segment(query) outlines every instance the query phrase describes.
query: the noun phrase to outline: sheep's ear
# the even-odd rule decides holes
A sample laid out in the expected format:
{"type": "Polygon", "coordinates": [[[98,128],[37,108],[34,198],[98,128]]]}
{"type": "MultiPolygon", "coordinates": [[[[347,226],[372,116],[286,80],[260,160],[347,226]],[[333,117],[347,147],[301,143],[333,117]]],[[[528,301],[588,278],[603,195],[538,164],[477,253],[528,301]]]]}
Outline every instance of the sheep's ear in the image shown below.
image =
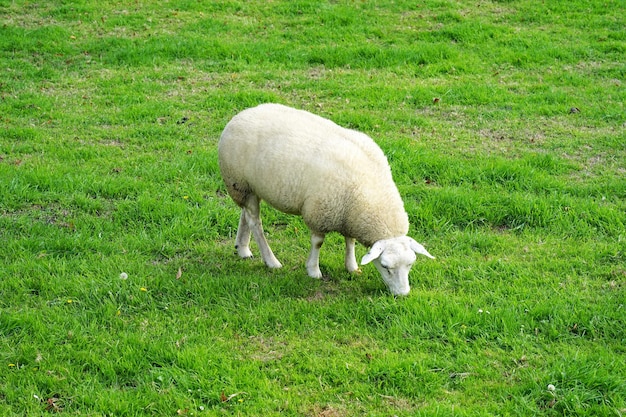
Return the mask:
{"type": "Polygon", "coordinates": [[[414,240],[414,239],[410,238],[409,244],[411,249],[416,253],[419,254],[426,256],[432,259],[436,258],[430,254],[425,248],[424,246],[414,240]]]}
{"type": "Polygon", "coordinates": [[[386,243],[382,241],[377,241],[371,248],[367,254],[363,257],[361,261],[361,265],[364,265],[369,263],[373,260],[378,258],[384,250],[386,247],[386,243]]]}

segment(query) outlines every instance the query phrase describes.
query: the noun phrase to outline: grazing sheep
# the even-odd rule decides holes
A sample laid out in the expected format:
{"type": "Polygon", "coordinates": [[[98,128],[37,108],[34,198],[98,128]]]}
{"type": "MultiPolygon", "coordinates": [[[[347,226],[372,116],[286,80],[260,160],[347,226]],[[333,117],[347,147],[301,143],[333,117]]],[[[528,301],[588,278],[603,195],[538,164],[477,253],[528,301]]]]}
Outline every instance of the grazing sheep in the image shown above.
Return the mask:
{"type": "Polygon", "coordinates": [[[261,199],[282,212],[300,215],[311,231],[311,251],[306,264],[308,275],[315,278],[323,277],[319,267],[319,253],[326,233],[339,232],[346,238],[345,265],[350,273],[358,270],[355,254],[355,240],[370,248],[360,264],[374,263],[392,293],[398,295],[405,295],[410,291],[408,275],[417,253],[433,258],[423,246],[407,236],[409,224],[402,200],[394,183],[387,160],[380,148],[365,134],[340,127],[331,121],[307,112],[276,104],[263,104],[240,112],[226,126],[221,136],[218,148],[220,170],[230,196],[242,209],[236,240],[236,249],[242,258],[253,257],[249,247],[251,232],[254,237],[264,262],[271,268],[281,267],[265,239],[261,221],[259,204],[261,199]]]}

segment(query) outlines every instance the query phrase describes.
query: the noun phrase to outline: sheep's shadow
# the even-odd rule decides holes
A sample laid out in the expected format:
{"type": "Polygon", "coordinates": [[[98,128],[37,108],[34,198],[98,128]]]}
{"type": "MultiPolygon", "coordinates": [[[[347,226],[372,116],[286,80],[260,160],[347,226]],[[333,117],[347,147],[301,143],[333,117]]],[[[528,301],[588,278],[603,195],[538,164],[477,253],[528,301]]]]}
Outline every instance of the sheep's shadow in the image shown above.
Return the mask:
{"type": "MultiPolygon", "coordinates": [[[[268,268],[258,255],[251,258],[243,259],[239,257],[231,241],[222,241],[215,245],[211,260],[206,259],[203,268],[198,270],[199,275],[197,279],[203,280],[203,285],[210,286],[213,293],[233,293],[244,292],[252,288],[257,292],[261,291],[266,298],[275,299],[283,297],[313,301],[332,298],[337,296],[368,297],[391,296],[375,268],[365,266],[363,271],[352,273],[345,270],[341,257],[335,256],[320,265],[323,277],[319,279],[309,277],[304,264],[306,249],[289,249],[281,256],[282,268],[274,269],[268,268]]],[[[329,251],[336,251],[338,244],[328,244],[329,251]]]]}

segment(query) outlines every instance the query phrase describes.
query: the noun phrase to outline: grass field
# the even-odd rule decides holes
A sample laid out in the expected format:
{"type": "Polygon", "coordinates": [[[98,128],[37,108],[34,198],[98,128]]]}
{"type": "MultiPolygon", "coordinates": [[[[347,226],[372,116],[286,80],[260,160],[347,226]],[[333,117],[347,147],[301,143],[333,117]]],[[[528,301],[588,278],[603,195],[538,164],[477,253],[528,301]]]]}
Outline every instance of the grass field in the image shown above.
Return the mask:
{"type": "Polygon", "coordinates": [[[0,0],[0,415],[13,416],[60,415],[111,416],[235,415],[240,416],[626,416],[626,5],[622,0],[488,1],[136,1],[98,2],[91,0],[33,2],[0,0]],[[410,235],[424,244],[437,260],[422,258],[412,267],[410,296],[393,298],[371,264],[357,277],[344,272],[342,238],[330,235],[321,254],[325,280],[308,279],[304,266],[310,239],[302,220],[263,208],[268,239],[284,268],[270,272],[259,259],[240,261],[233,248],[239,211],[226,194],[218,171],[216,145],[225,123],[240,110],[265,102],[279,102],[312,111],[372,136],[387,154],[411,221],[410,235]]]}

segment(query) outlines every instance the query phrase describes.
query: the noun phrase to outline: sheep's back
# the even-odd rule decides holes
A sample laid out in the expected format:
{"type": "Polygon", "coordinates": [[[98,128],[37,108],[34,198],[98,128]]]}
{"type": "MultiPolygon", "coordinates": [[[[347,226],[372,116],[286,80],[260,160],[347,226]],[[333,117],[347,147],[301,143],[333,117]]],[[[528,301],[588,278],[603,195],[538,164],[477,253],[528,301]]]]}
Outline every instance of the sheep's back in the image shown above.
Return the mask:
{"type": "Polygon", "coordinates": [[[374,189],[391,185],[395,189],[386,157],[377,145],[365,134],[340,127],[331,121],[307,112],[275,104],[265,104],[242,112],[231,120],[223,132],[219,146],[220,167],[230,192],[232,188],[252,192],[276,208],[287,213],[301,214],[305,203],[326,204],[332,205],[363,184],[374,189]]]}

